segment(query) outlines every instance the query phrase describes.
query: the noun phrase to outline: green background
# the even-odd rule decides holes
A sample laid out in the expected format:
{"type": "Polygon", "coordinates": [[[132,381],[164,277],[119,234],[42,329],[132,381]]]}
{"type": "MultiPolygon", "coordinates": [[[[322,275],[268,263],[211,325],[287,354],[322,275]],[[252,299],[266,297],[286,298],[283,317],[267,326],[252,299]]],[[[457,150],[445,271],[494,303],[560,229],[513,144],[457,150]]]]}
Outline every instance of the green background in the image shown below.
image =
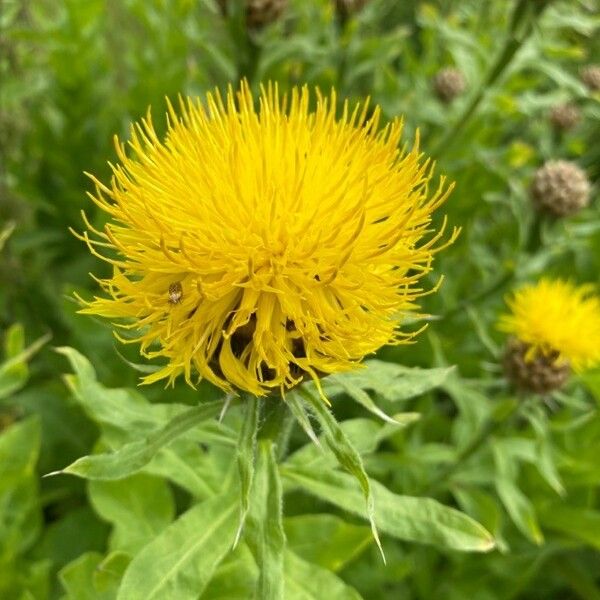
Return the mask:
{"type": "MultiPolygon", "coordinates": [[[[151,106],[159,128],[164,129],[165,96],[197,95],[247,76],[255,90],[260,81],[277,80],[282,90],[304,82],[355,100],[370,96],[388,119],[403,114],[407,142],[419,128],[422,150],[437,161],[436,170],[457,183],[445,208],[450,224],[462,227],[460,240],[437,257],[430,285],[443,273],[442,289],[422,302],[432,321],[415,345],[382,349],[378,358],[396,364],[432,370],[457,365],[449,375],[397,400],[367,384],[383,411],[421,414],[419,420],[390,433],[344,395],[336,396],[332,409],[339,421],[354,421],[359,441],[368,434],[378,441],[363,446],[367,472],[398,495],[429,495],[472,516],[496,537],[497,549],[487,554],[460,553],[443,546],[401,542],[381,526],[388,565],[384,567],[366,522],[301,491],[286,492],[284,528],[294,555],[286,556],[290,597],[355,598],[342,581],[366,598],[473,599],[600,599],[600,370],[580,375],[546,401],[514,397],[498,366],[504,339],[495,327],[506,293],[520,283],[548,275],[598,284],[600,268],[600,216],[596,194],[600,168],[600,98],[581,83],[580,68],[600,61],[599,6],[594,0],[400,1],[374,0],[346,19],[326,0],[290,0],[281,18],[258,31],[246,31],[241,3],[226,20],[211,0],[4,0],[1,5],[0,120],[0,327],[5,345],[0,372],[0,599],[113,599],[126,565],[199,498],[212,496],[226,460],[213,438],[231,436],[240,428],[240,415],[233,411],[226,429],[207,433],[210,461],[200,461],[183,442],[173,450],[177,460],[202,474],[188,477],[181,464],[166,460],[123,481],[90,482],[67,475],[40,478],[95,450],[115,449],[133,433],[143,434],[175,414],[165,404],[188,405],[220,397],[208,385],[195,392],[180,383],[166,392],[159,384],[139,391],[108,391],[108,387],[135,389],[140,374],[126,362],[140,363],[135,348],[116,346],[109,324],[75,314],[74,290],[87,297],[97,291],[88,275],[108,272],[68,230],[83,230],[82,208],[97,226],[104,222],[84,193],[93,189],[84,170],[107,181],[114,160],[113,135],[127,136],[128,126],[151,106]],[[543,221],[533,247],[529,231],[537,225],[528,194],[533,172],[548,159],[576,161],[592,181],[592,202],[586,210],[564,221],[543,221]],[[436,97],[431,83],[436,73],[448,65],[461,70],[467,90],[447,106],[436,97]],[[547,118],[552,106],[571,101],[581,110],[581,122],[569,132],[556,132],[547,118]],[[64,378],[76,368],[55,347],[73,346],[93,364],[99,384],[88,371],[64,378]],[[153,415],[128,422],[119,404],[153,415]],[[101,404],[110,396],[115,413],[105,416],[101,404]],[[511,20],[518,10],[525,12],[517,28],[511,20]],[[469,444],[483,438],[472,454],[469,444]]],[[[243,545],[221,567],[201,598],[249,598],[258,573],[243,545]]],[[[298,427],[291,436],[292,451],[306,443],[298,427]]],[[[201,528],[204,516],[192,514],[201,528]]]]}

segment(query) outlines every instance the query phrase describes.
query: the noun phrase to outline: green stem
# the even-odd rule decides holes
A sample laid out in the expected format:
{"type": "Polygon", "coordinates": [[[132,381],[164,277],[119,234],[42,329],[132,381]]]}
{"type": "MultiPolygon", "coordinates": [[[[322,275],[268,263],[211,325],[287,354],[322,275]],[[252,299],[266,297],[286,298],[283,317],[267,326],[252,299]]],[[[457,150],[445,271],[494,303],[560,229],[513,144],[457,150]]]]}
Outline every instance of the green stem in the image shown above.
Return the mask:
{"type": "Polygon", "coordinates": [[[338,57],[337,80],[337,88],[339,92],[343,92],[347,67],[347,49],[344,34],[346,29],[346,25],[348,21],[348,15],[338,3],[335,18],[335,27],[338,57]]]}
{"type": "Polygon", "coordinates": [[[460,452],[455,460],[440,471],[437,476],[433,479],[425,489],[423,493],[428,496],[434,492],[472,456],[487,442],[491,435],[497,431],[500,427],[509,421],[522,410],[524,403],[521,401],[515,403],[508,412],[500,417],[491,417],[486,420],[478,433],[460,452]]]}
{"type": "Polygon", "coordinates": [[[295,423],[295,417],[286,405],[286,410],[278,438],[276,443],[277,457],[278,461],[282,461],[287,457],[291,435],[293,431],[295,423]]]}
{"type": "Polygon", "coordinates": [[[539,212],[535,211],[530,225],[528,238],[525,246],[525,250],[528,254],[533,255],[539,250],[542,245],[542,237],[541,233],[542,229],[542,223],[543,219],[539,212]]]}
{"type": "Polygon", "coordinates": [[[233,43],[238,61],[237,68],[238,79],[241,80],[245,78],[251,86],[255,77],[261,53],[261,47],[255,40],[252,34],[247,27],[246,16],[246,2],[230,2],[227,17],[227,23],[230,37],[233,43]]]}
{"type": "Polygon", "coordinates": [[[515,268],[509,269],[497,279],[489,286],[478,293],[459,303],[453,308],[442,314],[440,320],[445,320],[453,317],[457,314],[464,311],[464,309],[468,307],[483,301],[492,296],[506,285],[512,281],[515,276],[515,268]]]}
{"type": "Polygon", "coordinates": [[[259,431],[258,437],[261,439],[269,439],[274,441],[278,440],[280,434],[285,422],[286,415],[288,411],[287,405],[277,397],[260,399],[263,404],[263,411],[264,419],[259,431]]]}
{"type": "Polygon", "coordinates": [[[244,46],[246,50],[239,53],[240,58],[238,66],[238,77],[240,80],[246,78],[251,85],[255,77],[259,61],[260,60],[261,48],[254,40],[246,29],[245,43],[244,46]]]}
{"type": "MultiPolygon", "coordinates": [[[[466,308],[479,303],[494,295],[497,292],[513,281],[516,275],[517,270],[514,266],[509,268],[489,286],[476,294],[458,303],[457,305],[441,315],[440,320],[445,320],[453,317],[457,314],[464,311],[466,308]]],[[[541,231],[544,218],[539,212],[534,212],[532,221],[529,228],[527,239],[524,241],[523,248],[527,254],[534,255],[542,246],[542,242],[541,231]]],[[[516,258],[513,262],[515,264],[516,258]]]]}
{"type": "Polygon", "coordinates": [[[432,155],[435,159],[439,159],[456,140],[460,131],[470,122],[489,90],[496,82],[507,68],[517,52],[528,38],[536,21],[542,13],[546,6],[546,2],[532,2],[532,0],[518,0],[511,17],[508,34],[499,55],[493,63],[477,90],[454,124],[446,132],[433,150],[432,155]]]}
{"type": "Polygon", "coordinates": [[[259,439],[270,440],[276,447],[277,460],[282,460],[286,455],[288,449],[290,437],[295,423],[293,415],[284,401],[278,398],[271,399],[262,399],[264,419],[258,434],[259,439]]]}

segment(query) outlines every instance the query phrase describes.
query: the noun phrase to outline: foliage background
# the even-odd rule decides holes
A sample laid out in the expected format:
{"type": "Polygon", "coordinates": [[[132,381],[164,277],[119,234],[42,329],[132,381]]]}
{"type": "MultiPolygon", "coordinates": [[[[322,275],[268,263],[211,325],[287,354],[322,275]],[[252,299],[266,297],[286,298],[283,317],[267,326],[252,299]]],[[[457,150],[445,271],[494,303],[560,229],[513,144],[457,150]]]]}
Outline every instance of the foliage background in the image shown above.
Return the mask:
{"type": "MultiPolygon", "coordinates": [[[[534,170],[550,157],[574,160],[590,175],[596,197],[600,166],[600,104],[578,79],[581,66],[600,61],[599,8],[594,0],[551,1],[492,86],[485,80],[506,36],[514,1],[373,1],[342,25],[328,0],[291,0],[283,18],[249,38],[224,20],[211,0],[4,0],[1,5],[0,325],[6,351],[0,373],[0,598],[113,598],[128,555],[144,546],[190,505],[190,482],[174,481],[157,470],[120,483],[87,482],[68,476],[40,478],[98,447],[96,441],[124,427],[117,410],[112,424],[73,394],[72,366],[54,348],[70,345],[89,358],[103,387],[135,388],[139,374],[126,361],[138,362],[132,348],[116,348],[108,326],[77,314],[72,291],[88,294],[95,288],[87,273],[102,268],[68,229],[81,229],[80,209],[101,224],[85,194],[91,187],[84,170],[107,180],[114,132],[126,137],[128,126],[152,105],[156,121],[165,108],[164,96],[201,93],[251,74],[254,87],[261,80],[276,79],[282,88],[304,82],[328,89],[334,84],[341,97],[372,98],[388,117],[405,115],[407,141],[420,129],[422,147],[458,185],[447,207],[451,223],[464,227],[458,243],[438,257],[435,273],[446,275],[440,293],[425,299],[424,309],[435,317],[414,346],[382,350],[379,359],[426,368],[458,366],[439,388],[403,402],[403,411],[420,413],[420,420],[388,437],[364,457],[369,473],[399,494],[434,496],[478,519],[497,538],[497,549],[489,554],[467,554],[383,538],[389,565],[384,567],[364,523],[298,491],[286,496],[286,534],[298,555],[331,571],[368,599],[391,598],[600,598],[600,371],[585,374],[544,404],[514,397],[503,380],[498,359],[504,339],[494,330],[505,292],[519,283],[549,274],[597,284],[600,265],[600,218],[598,202],[568,221],[543,224],[537,246],[527,243],[533,219],[527,192],[534,170]],[[447,107],[434,96],[431,81],[437,70],[450,64],[460,68],[468,82],[467,92],[447,107]],[[547,120],[551,106],[571,100],[582,110],[582,122],[569,133],[557,134],[547,120]],[[479,89],[483,99],[464,126],[453,129],[479,89]],[[260,48],[255,70],[248,64],[249,43],[260,48]]],[[[244,598],[254,571],[235,571],[247,558],[240,556],[229,567],[240,587],[230,589],[226,570],[202,598],[244,598]]],[[[194,405],[196,393],[180,384],[166,393],[159,385],[142,390],[146,401],[194,405]]],[[[338,420],[364,418],[367,414],[339,397],[333,405],[338,420]]],[[[301,432],[294,432],[292,448],[303,444],[301,432]]],[[[213,389],[202,388],[203,398],[219,397],[213,389]]],[[[132,402],[143,402],[135,392],[122,392],[132,402]]],[[[393,411],[392,403],[380,397],[380,405],[393,411]]],[[[97,401],[109,393],[100,386],[97,401]]]]}

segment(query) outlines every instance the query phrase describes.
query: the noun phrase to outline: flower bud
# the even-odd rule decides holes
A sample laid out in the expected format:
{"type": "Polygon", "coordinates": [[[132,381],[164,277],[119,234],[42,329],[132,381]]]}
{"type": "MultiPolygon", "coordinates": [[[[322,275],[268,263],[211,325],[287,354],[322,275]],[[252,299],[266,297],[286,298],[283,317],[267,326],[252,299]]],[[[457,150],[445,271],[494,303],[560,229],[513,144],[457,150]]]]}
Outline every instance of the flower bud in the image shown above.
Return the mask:
{"type": "Polygon", "coordinates": [[[287,5],[287,0],[246,0],[246,16],[247,26],[252,29],[258,29],[276,21],[280,18],[287,5]]]}
{"type": "Polygon", "coordinates": [[[434,90],[439,99],[445,103],[449,103],[456,97],[462,94],[466,88],[466,82],[462,72],[455,68],[447,67],[439,71],[434,78],[433,82],[434,90]]]}
{"type": "Polygon", "coordinates": [[[335,0],[335,4],[337,12],[345,18],[349,17],[352,14],[359,12],[367,4],[369,0],[335,0]]]}
{"type": "Polygon", "coordinates": [[[590,185],[586,175],[577,165],[571,162],[562,160],[548,161],[536,171],[531,188],[531,198],[536,210],[558,218],[565,217],[576,213],[589,204],[590,185]]]}
{"type": "Polygon", "coordinates": [[[549,119],[553,127],[558,131],[568,131],[577,125],[580,120],[580,112],[576,105],[568,103],[555,105],[549,112],[549,119]]]}
{"type": "Polygon", "coordinates": [[[532,358],[526,357],[531,346],[512,337],[508,342],[504,356],[503,365],[505,376],[517,389],[542,395],[558,390],[565,384],[571,374],[571,368],[568,362],[559,359],[559,353],[555,351],[545,354],[538,354],[532,358]]]}
{"type": "Polygon", "coordinates": [[[581,79],[586,86],[590,91],[596,91],[600,90],[600,65],[591,64],[587,66],[582,69],[580,73],[581,79]]]}

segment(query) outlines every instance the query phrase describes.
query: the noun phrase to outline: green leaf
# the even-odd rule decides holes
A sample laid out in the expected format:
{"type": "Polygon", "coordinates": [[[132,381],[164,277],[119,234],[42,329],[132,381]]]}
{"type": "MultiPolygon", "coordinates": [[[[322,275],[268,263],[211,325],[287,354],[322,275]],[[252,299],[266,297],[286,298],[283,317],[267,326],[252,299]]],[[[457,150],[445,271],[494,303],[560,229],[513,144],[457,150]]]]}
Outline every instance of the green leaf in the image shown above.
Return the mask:
{"type": "Polygon", "coordinates": [[[537,440],[534,452],[532,463],[537,469],[540,474],[552,489],[561,496],[564,496],[566,492],[557,469],[555,461],[555,454],[549,427],[548,419],[544,411],[541,406],[533,405],[529,409],[525,414],[534,428],[537,440]]]}
{"type": "Polygon", "coordinates": [[[36,545],[36,554],[50,558],[55,568],[60,568],[75,560],[84,553],[91,552],[100,552],[104,550],[109,532],[109,528],[104,522],[100,520],[89,506],[85,504],[66,511],[63,516],[47,525],[42,538],[36,545]]]}
{"type": "Polygon", "coordinates": [[[538,545],[542,543],[544,538],[539,526],[534,508],[529,500],[518,487],[515,481],[518,475],[518,467],[511,453],[505,450],[502,439],[493,444],[492,448],[496,470],[496,475],[494,479],[496,490],[501,501],[513,522],[520,531],[532,541],[538,545]]]}
{"type": "MultiPolygon", "coordinates": [[[[430,498],[413,497],[396,495],[374,480],[371,484],[377,510],[374,516],[377,526],[387,534],[405,540],[434,545],[439,547],[462,551],[486,552],[494,548],[495,543],[492,535],[478,523],[466,515],[455,509],[447,507],[430,498]]],[[[299,486],[314,496],[364,518],[368,518],[368,514],[361,507],[361,493],[356,487],[354,479],[347,474],[323,469],[315,470],[286,466],[280,468],[284,479],[291,483],[299,486]]]]}
{"type": "Polygon", "coordinates": [[[167,528],[137,554],[127,569],[116,600],[196,600],[211,579],[216,568],[231,548],[237,526],[236,513],[237,503],[233,495],[217,496],[193,507],[167,528]]]}
{"type": "Polygon", "coordinates": [[[312,442],[321,450],[321,444],[310,422],[310,418],[300,397],[295,390],[293,390],[285,396],[284,400],[290,409],[294,417],[312,442]]]}
{"type": "Polygon", "coordinates": [[[304,560],[317,564],[326,569],[336,572],[340,570],[349,562],[355,558],[373,542],[369,527],[353,525],[336,516],[327,514],[308,514],[285,518],[284,526],[289,548],[304,560]]]}
{"type": "Polygon", "coordinates": [[[12,485],[25,475],[33,474],[39,453],[40,443],[40,427],[39,418],[31,417],[27,419],[12,425],[0,433],[0,485],[12,485]]]}
{"type": "Polygon", "coordinates": [[[157,452],[177,438],[200,423],[217,415],[222,407],[222,401],[214,401],[190,409],[176,416],[163,427],[149,435],[146,439],[133,442],[127,444],[114,453],[109,453],[86,456],[78,459],[63,470],[50,473],[46,476],[64,473],[94,480],[114,480],[121,479],[137,472],[150,462],[157,452]]]}
{"type": "Polygon", "coordinates": [[[374,359],[364,362],[364,369],[337,375],[336,380],[324,379],[323,386],[325,394],[330,397],[344,393],[347,387],[363,390],[372,390],[387,400],[393,402],[403,401],[423,394],[443,384],[455,367],[426,369],[410,368],[379,360],[374,359]],[[339,382],[340,378],[345,382],[343,387],[339,382]]]}
{"type": "Polygon", "coordinates": [[[35,354],[48,342],[51,337],[49,334],[42,336],[34,342],[27,348],[23,348],[24,344],[24,338],[22,326],[18,324],[12,326],[7,333],[5,342],[7,359],[0,366],[0,400],[8,397],[20,389],[26,383],[29,373],[27,363],[31,357],[35,354]]]}
{"type": "MultiPolygon", "coordinates": [[[[177,439],[169,446],[163,448],[142,471],[146,473],[166,478],[190,493],[195,498],[205,499],[218,494],[222,488],[224,468],[213,459],[218,447],[216,446],[207,454],[199,445],[184,439],[177,439]]],[[[231,450],[228,454],[232,454],[231,450]]]]}
{"type": "Polygon", "coordinates": [[[0,231],[0,251],[3,249],[8,239],[9,239],[16,227],[16,221],[8,221],[0,231]]]}
{"type": "Polygon", "coordinates": [[[21,354],[25,348],[25,338],[23,326],[19,323],[13,325],[6,331],[4,343],[4,350],[7,359],[15,358],[21,354]]]}
{"type": "MultiPolygon", "coordinates": [[[[56,350],[67,357],[75,373],[64,377],[66,383],[88,416],[102,428],[103,438],[112,447],[122,447],[124,438],[128,441],[137,441],[143,436],[153,433],[167,422],[190,410],[189,406],[175,403],[153,404],[136,391],[122,388],[110,389],[100,384],[96,379],[96,375],[92,365],[85,357],[72,348],[63,347],[56,350]]],[[[191,441],[204,443],[211,442],[227,444],[235,447],[237,440],[236,433],[224,425],[215,421],[210,421],[185,432],[184,437],[191,441]]]]}
{"type": "Polygon", "coordinates": [[[490,400],[477,388],[471,382],[462,379],[457,376],[449,378],[444,384],[443,389],[449,394],[456,404],[460,412],[462,418],[457,421],[454,433],[457,440],[467,440],[479,430],[488,417],[491,411],[490,400]]]}
{"type": "Polygon", "coordinates": [[[151,405],[138,391],[123,389],[110,389],[103,386],[97,381],[94,369],[90,362],[81,354],[71,347],[60,347],[55,350],[66,357],[74,371],[74,375],[65,375],[64,379],[67,385],[88,416],[94,421],[106,428],[109,432],[114,430],[136,432],[140,430],[146,432],[163,423],[172,416],[163,405],[151,405]]]}
{"type": "Polygon", "coordinates": [[[91,503],[95,511],[105,520],[114,526],[109,547],[113,550],[121,550],[133,555],[160,533],[172,522],[175,512],[174,502],[171,490],[164,480],[144,474],[137,474],[120,481],[93,481],[88,484],[88,491],[91,503]]]}
{"type": "Polygon", "coordinates": [[[63,568],[59,573],[59,579],[66,592],[68,600],[114,600],[122,576],[130,560],[129,555],[121,552],[110,553],[105,559],[97,552],[86,552],[78,557],[63,568]]]}
{"type": "Polygon", "coordinates": [[[504,551],[508,550],[508,546],[501,536],[502,516],[502,509],[496,497],[489,493],[476,488],[454,486],[452,491],[461,509],[481,523],[487,530],[491,532],[495,539],[499,550],[504,551]]]}
{"type": "Polygon", "coordinates": [[[544,538],[539,526],[534,508],[530,501],[516,485],[512,480],[502,477],[497,477],[495,481],[496,490],[504,506],[510,517],[516,526],[525,536],[538,545],[543,543],[544,538]]]}
{"type": "Polygon", "coordinates": [[[327,443],[335,455],[340,465],[350,473],[358,482],[362,490],[366,504],[366,513],[370,523],[373,536],[385,563],[385,558],[377,530],[375,518],[375,505],[371,490],[370,482],[359,453],[352,444],[332,414],[320,399],[304,389],[301,392],[317,417],[324,431],[327,443]]]}
{"type": "Polygon", "coordinates": [[[553,503],[544,507],[540,512],[540,520],[543,526],[563,534],[570,538],[583,542],[599,550],[600,550],[600,511],[581,507],[575,507],[557,503],[553,503]]]}
{"type": "Polygon", "coordinates": [[[361,600],[360,594],[353,588],[349,586],[332,573],[316,565],[303,560],[288,550],[285,554],[285,578],[286,600],[321,600],[325,599],[346,600],[361,600]]]}
{"type": "Polygon", "coordinates": [[[117,551],[111,553],[103,560],[98,565],[94,571],[93,576],[93,587],[100,593],[108,594],[111,598],[115,597],[124,573],[131,561],[131,556],[124,552],[117,551]]]}
{"type": "Polygon", "coordinates": [[[15,556],[30,547],[38,535],[41,523],[37,478],[35,468],[38,458],[41,439],[39,418],[31,417],[25,420],[12,425],[0,434],[0,556],[15,556]]]}
{"type": "Polygon", "coordinates": [[[210,582],[201,596],[201,600],[240,600],[245,599],[250,600],[255,597],[255,590],[259,571],[251,552],[246,544],[240,542],[233,552],[228,555],[219,566],[210,582]]]}
{"type": "Polygon", "coordinates": [[[396,425],[397,423],[394,418],[389,416],[382,410],[378,407],[365,390],[357,386],[347,382],[343,375],[331,375],[330,377],[334,382],[339,384],[346,393],[359,404],[384,421],[391,424],[396,425]]]}
{"type": "Polygon", "coordinates": [[[248,517],[248,524],[245,538],[251,549],[260,568],[257,589],[257,598],[268,600],[277,600],[284,597],[283,578],[285,539],[282,521],[282,487],[272,441],[268,439],[259,440],[255,475],[250,510],[248,517]]]}
{"type": "Polygon", "coordinates": [[[254,466],[256,451],[256,439],[259,421],[260,404],[255,396],[247,395],[245,399],[246,401],[246,409],[240,432],[236,453],[237,462],[240,480],[240,498],[241,502],[240,511],[240,521],[238,530],[234,544],[234,548],[239,540],[249,508],[250,502],[250,495],[254,474],[254,466]]]}
{"type": "Polygon", "coordinates": [[[93,576],[102,559],[102,555],[96,552],[89,552],[83,554],[63,568],[58,575],[59,581],[66,592],[68,600],[110,600],[110,596],[98,593],[94,588],[92,584],[93,576]]]}
{"type": "MultiPolygon", "coordinates": [[[[398,431],[397,427],[388,424],[384,425],[371,419],[360,418],[358,419],[351,419],[341,422],[339,426],[354,448],[362,455],[370,454],[375,451],[378,445],[382,440],[398,431]]],[[[305,467],[310,466],[315,469],[319,467],[335,466],[338,462],[334,453],[328,447],[326,434],[322,434],[319,447],[312,443],[307,444],[296,451],[286,459],[286,463],[305,467]]]]}
{"type": "Polygon", "coordinates": [[[591,370],[583,373],[578,376],[584,384],[588,389],[595,399],[597,404],[600,405],[600,370],[591,370]]]}

